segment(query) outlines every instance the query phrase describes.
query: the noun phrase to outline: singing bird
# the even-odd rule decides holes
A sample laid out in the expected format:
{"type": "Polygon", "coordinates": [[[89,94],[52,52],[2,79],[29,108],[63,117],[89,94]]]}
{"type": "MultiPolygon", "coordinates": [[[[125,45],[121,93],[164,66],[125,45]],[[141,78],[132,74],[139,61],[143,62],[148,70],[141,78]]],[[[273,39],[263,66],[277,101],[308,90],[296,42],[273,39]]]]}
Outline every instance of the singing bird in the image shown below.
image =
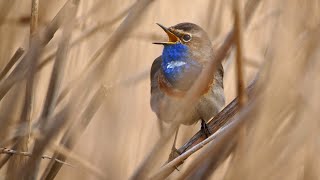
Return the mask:
{"type": "MultiPolygon", "coordinates": [[[[168,28],[160,24],[158,24],[168,36],[168,42],[157,42],[153,44],[164,45],[162,55],[155,59],[152,65],[150,74],[151,82],[151,97],[150,104],[152,109],[156,114],[159,120],[160,121],[170,123],[171,119],[166,118],[166,114],[172,110],[176,106],[178,102],[182,100],[188,91],[197,79],[201,72],[208,63],[213,60],[214,53],[211,42],[207,34],[202,28],[195,24],[191,23],[181,23],[168,28]]],[[[217,71],[212,79],[212,81],[194,105],[192,106],[190,115],[185,117],[181,123],[185,125],[192,125],[201,120],[201,128],[208,137],[208,130],[206,124],[206,122],[214,116],[221,110],[225,103],[223,83],[223,67],[220,63],[217,71]]]]}

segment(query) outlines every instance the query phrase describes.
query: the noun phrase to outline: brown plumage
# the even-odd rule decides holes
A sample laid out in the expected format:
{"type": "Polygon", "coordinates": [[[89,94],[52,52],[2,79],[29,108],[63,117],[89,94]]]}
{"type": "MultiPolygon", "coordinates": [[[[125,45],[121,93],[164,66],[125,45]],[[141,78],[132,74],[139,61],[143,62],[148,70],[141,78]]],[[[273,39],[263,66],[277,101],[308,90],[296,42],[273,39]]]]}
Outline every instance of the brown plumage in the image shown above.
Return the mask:
{"type": "MultiPolygon", "coordinates": [[[[187,58],[199,64],[200,70],[193,73],[182,68],[182,73],[179,71],[181,78],[177,80],[175,79],[170,81],[170,77],[162,67],[166,67],[163,61],[163,56],[156,58],[152,64],[150,76],[151,82],[151,98],[150,102],[152,110],[155,112],[159,120],[170,123],[171,119],[165,118],[165,115],[184,97],[186,92],[193,84],[202,70],[212,58],[214,55],[211,42],[207,34],[203,29],[196,25],[191,23],[181,23],[169,28],[166,28],[160,25],[166,32],[169,37],[169,42],[155,43],[158,44],[162,44],[166,47],[169,46],[174,46],[178,44],[183,44],[188,49],[187,58]],[[186,41],[182,38],[188,39],[190,38],[183,36],[187,34],[191,36],[191,40],[186,41]]],[[[181,123],[188,125],[193,124],[200,120],[204,120],[206,122],[220,111],[224,105],[225,101],[223,87],[223,66],[220,64],[216,73],[212,78],[212,82],[196,103],[192,108],[191,116],[186,117],[181,123]]],[[[172,57],[171,55],[163,54],[167,57],[172,57]]],[[[175,59],[170,59],[170,63],[175,61],[175,59]]],[[[166,51],[162,52],[166,54],[166,51]]],[[[185,62],[189,63],[189,60],[185,62]]]]}

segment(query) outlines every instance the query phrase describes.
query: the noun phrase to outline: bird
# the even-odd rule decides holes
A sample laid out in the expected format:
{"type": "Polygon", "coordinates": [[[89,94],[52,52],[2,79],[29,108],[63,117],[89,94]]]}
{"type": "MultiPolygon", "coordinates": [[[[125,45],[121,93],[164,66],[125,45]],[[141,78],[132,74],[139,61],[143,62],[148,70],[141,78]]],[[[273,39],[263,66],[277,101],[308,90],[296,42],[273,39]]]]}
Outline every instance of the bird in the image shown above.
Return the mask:
{"type": "MultiPolygon", "coordinates": [[[[162,54],[153,61],[150,72],[151,92],[150,104],[152,110],[157,116],[159,124],[170,123],[174,120],[166,117],[167,114],[184,98],[187,92],[192,86],[202,71],[212,60],[215,55],[212,44],[208,35],[201,27],[193,23],[185,22],[170,27],[166,27],[158,23],[157,23],[168,36],[168,41],[160,42],[155,42],[152,44],[163,45],[163,49],[162,54]]],[[[191,107],[190,115],[185,117],[180,123],[186,125],[191,125],[195,124],[199,121],[201,121],[201,130],[207,137],[211,134],[206,124],[206,123],[222,109],[225,103],[223,80],[224,71],[221,63],[220,63],[215,74],[214,75],[211,82],[206,89],[191,107]]],[[[172,148],[176,150],[175,145],[179,127],[176,131],[174,143],[172,148]]]]}

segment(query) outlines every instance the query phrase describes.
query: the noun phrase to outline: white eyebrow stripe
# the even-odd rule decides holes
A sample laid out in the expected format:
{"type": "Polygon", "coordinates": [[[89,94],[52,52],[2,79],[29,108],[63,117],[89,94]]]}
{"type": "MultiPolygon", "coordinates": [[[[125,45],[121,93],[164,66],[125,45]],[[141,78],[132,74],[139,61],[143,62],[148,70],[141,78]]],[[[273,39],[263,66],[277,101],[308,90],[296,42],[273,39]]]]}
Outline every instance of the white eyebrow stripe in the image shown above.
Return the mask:
{"type": "Polygon", "coordinates": [[[167,68],[169,68],[169,69],[182,66],[186,64],[186,62],[182,61],[172,61],[167,64],[167,68]]]}

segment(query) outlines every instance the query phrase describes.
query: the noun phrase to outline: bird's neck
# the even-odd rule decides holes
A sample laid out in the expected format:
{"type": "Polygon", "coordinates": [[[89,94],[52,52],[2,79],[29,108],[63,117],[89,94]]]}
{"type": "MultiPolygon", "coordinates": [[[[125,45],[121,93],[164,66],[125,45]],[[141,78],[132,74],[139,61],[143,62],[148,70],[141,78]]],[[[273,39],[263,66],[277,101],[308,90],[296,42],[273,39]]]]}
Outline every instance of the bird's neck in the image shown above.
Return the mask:
{"type": "Polygon", "coordinates": [[[188,47],[185,45],[180,43],[176,43],[178,44],[166,45],[164,47],[162,55],[162,62],[161,67],[164,75],[166,79],[167,80],[175,87],[179,89],[185,90],[189,88],[192,84],[201,70],[201,65],[190,57],[190,53],[188,47]]]}

